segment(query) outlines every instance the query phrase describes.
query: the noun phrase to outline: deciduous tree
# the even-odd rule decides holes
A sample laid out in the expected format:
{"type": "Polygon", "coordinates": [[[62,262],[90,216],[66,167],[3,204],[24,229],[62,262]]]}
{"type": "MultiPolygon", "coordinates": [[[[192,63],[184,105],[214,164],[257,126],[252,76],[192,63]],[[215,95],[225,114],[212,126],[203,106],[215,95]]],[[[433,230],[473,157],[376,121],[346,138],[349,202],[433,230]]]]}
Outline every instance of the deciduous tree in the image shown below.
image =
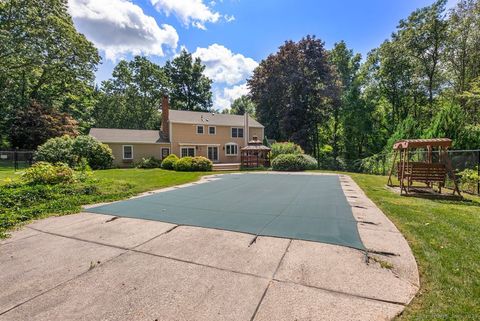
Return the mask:
{"type": "Polygon", "coordinates": [[[166,73],[170,81],[170,100],[172,109],[196,111],[209,111],[212,106],[212,96],[211,87],[212,81],[203,74],[205,67],[198,57],[194,59],[186,50],[182,50],[180,54],[171,61],[167,61],[165,68],[166,73]]]}
{"type": "Polygon", "coordinates": [[[74,136],[78,135],[77,122],[70,116],[66,113],[59,112],[51,108],[46,108],[36,101],[33,101],[27,108],[18,109],[16,114],[13,119],[10,131],[10,140],[13,147],[24,149],[35,149],[50,138],[57,137],[65,135],[74,136]]]}

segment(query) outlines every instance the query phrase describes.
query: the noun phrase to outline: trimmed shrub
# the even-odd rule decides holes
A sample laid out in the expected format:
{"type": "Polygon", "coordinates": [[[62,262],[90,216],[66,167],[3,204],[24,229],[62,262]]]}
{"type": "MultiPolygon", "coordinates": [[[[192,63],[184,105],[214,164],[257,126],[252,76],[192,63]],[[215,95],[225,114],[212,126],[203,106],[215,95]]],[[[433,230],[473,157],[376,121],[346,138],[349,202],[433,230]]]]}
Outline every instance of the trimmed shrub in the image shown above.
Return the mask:
{"type": "Polygon", "coordinates": [[[163,160],[161,163],[161,168],[169,170],[173,170],[175,165],[175,163],[180,159],[174,154],[172,154],[163,159],[163,160]]]}
{"type": "Polygon", "coordinates": [[[213,165],[212,161],[207,158],[200,156],[196,156],[198,157],[194,157],[192,161],[192,170],[195,171],[211,171],[213,166],[213,165]]]}
{"type": "Polygon", "coordinates": [[[177,160],[174,165],[174,169],[177,171],[211,171],[213,166],[213,163],[208,159],[204,157],[198,156],[196,157],[184,157],[177,160]]]}
{"type": "Polygon", "coordinates": [[[304,164],[305,168],[303,169],[308,170],[314,170],[318,168],[318,164],[317,160],[313,157],[309,155],[305,154],[296,155],[303,159],[304,164]]]}
{"type": "Polygon", "coordinates": [[[69,136],[56,137],[49,140],[38,148],[34,156],[36,161],[45,161],[53,164],[59,162],[65,163],[74,168],[80,163],[82,159],[86,160],[89,166],[93,169],[103,169],[111,167],[114,158],[111,149],[106,145],[101,143],[93,137],[84,135],[73,138],[69,136]]]}
{"type": "Polygon", "coordinates": [[[67,164],[71,167],[75,167],[78,161],[77,156],[73,154],[73,146],[74,140],[72,137],[65,135],[65,136],[53,138],[50,139],[42,145],[38,147],[37,151],[35,152],[34,159],[37,161],[52,163],[52,164],[61,162],[67,164]]]}
{"type": "Polygon", "coordinates": [[[84,158],[92,169],[103,169],[110,168],[112,164],[114,158],[111,150],[109,146],[102,143],[93,137],[88,135],[82,135],[77,137],[73,140],[72,153],[79,158],[84,158]]]}
{"type": "Polygon", "coordinates": [[[273,170],[282,171],[301,171],[309,169],[316,169],[318,164],[316,160],[312,157],[308,155],[302,154],[281,154],[276,157],[272,162],[272,166],[273,170]]]}
{"type": "Polygon", "coordinates": [[[146,158],[142,158],[142,160],[137,163],[136,166],[138,168],[148,169],[155,168],[160,168],[162,164],[162,162],[154,157],[150,157],[146,158]]]}
{"type": "Polygon", "coordinates": [[[176,161],[174,165],[174,169],[177,171],[192,171],[193,169],[193,157],[182,157],[176,161]]]}
{"type": "Polygon", "coordinates": [[[278,156],[284,154],[303,154],[304,152],[300,146],[295,144],[291,142],[282,142],[280,143],[275,143],[271,145],[271,150],[270,154],[271,156],[271,160],[273,160],[278,156]]]}
{"type": "Polygon", "coordinates": [[[26,183],[33,184],[45,184],[50,185],[64,183],[70,183],[74,182],[75,178],[74,172],[68,165],[63,163],[59,163],[53,164],[45,162],[38,162],[33,165],[29,168],[23,173],[22,178],[26,183]]]}

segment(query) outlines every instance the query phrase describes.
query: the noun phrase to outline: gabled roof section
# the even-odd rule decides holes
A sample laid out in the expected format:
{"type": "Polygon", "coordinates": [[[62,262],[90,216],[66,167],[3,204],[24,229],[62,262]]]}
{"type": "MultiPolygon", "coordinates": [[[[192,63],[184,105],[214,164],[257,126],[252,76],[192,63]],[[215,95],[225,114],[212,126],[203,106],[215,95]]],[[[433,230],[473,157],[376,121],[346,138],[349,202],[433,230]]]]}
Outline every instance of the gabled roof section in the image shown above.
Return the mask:
{"type": "MultiPolygon", "coordinates": [[[[173,123],[201,124],[216,126],[244,126],[244,115],[237,115],[223,114],[203,112],[183,111],[175,110],[169,110],[169,120],[173,123]]],[[[254,119],[249,116],[249,127],[254,127],[263,128],[264,126],[254,119]]]]}
{"type": "Polygon", "coordinates": [[[168,139],[162,136],[159,130],[143,130],[123,129],[101,128],[91,128],[89,134],[101,142],[108,143],[148,143],[152,144],[161,143],[169,143],[168,139]]]}

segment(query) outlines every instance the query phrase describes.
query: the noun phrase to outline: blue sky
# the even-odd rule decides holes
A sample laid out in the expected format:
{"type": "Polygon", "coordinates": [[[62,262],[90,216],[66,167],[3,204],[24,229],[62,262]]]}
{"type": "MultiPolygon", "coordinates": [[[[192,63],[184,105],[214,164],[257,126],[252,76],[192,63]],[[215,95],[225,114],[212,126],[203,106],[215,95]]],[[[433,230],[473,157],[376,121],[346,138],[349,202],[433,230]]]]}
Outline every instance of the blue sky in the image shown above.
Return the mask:
{"type": "MultiPolygon", "coordinates": [[[[431,4],[434,0],[329,0],[284,0],[119,0],[69,0],[69,10],[78,29],[98,47],[103,58],[97,74],[97,82],[108,79],[116,63],[121,59],[130,59],[136,54],[141,54],[160,64],[171,58],[183,48],[203,59],[207,66],[206,75],[213,79],[214,107],[219,109],[228,108],[233,99],[248,92],[245,82],[259,61],[274,52],[286,40],[297,40],[308,34],[313,34],[324,41],[327,48],[331,48],[336,41],[345,40],[348,46],[363,56],[387,39],[395,29],[400,19],[405,18],[414,10],[431,4]]],[[[448,7],[453,6],[457,0],[449,0],[448,7]]]]}

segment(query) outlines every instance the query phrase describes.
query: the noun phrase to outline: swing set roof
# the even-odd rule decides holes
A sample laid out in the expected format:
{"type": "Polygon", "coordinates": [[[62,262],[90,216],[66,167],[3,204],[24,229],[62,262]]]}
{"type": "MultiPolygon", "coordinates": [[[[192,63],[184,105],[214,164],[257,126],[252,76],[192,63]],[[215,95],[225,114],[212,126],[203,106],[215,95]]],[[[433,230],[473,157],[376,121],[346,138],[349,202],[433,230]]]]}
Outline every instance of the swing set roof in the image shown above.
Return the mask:
{"type": "Polygon", "coordinates": [[[435,138],[433,139],[407,139],[398,141],[393,145],[393,149],[396,150],[406,149],[417,148],[438,147],[443,147],[447,148],[452,146],[452,140],[447,138],[435,138]]]}

